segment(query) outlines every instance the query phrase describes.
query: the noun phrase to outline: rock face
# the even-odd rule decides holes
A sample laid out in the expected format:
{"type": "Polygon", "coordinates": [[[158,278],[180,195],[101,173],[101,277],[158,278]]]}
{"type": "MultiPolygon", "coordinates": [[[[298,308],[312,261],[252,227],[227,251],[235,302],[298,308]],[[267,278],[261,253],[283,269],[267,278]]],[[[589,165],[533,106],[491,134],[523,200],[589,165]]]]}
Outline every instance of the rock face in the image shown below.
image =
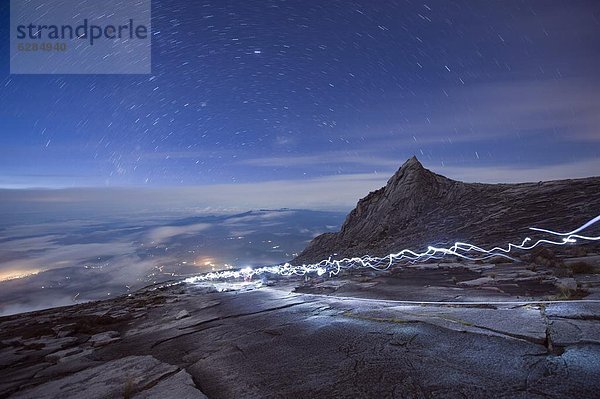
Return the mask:
{"type": "Polygon", "coordinates": [[[106,398],[129,397],[142,399],[168,397],[172,395],[181,398],[196,398],[201,399],[206,397],[194,387],[191,377],[184,371],[175,366],[162,363],[151,356],[129,356],[78,372],[72,375],[43,384],[29,390],[13,395],[14,398],[49,399],[59,397],[66,399],[71,398],[75,399],[84,397],[93,398],[106,398]]]}
{"type": "MultiPolygon", "coordinates": [[[[0,398],[31,399],[95,399],[130,398],[134,399],[327,398],[597,398],[600,385],[600,300],[536,304],[519,302],[537,283],[519,281],[526,274],[523,265],[496,266],[471,264],[442,265],[430,264],[401,269],[398,274],[384,273],[365,280],[364,276],[338,278],[330,296],[294,292],[303,279],[283,281],[276,286],[232,291],[206,290],[207,285],[173,284],[155,287],[110,300],[0,318],[0,398]],[[463,287],[451,281],[457,276],[459,282],[497,272],[494,285],[507,292],[492,291],[474,285],[463,287]],[[113,335],[116,330],[121,339],[96,347],[90,338],[99,334],[113,335]],[[177,321],[173,316],[185,308],[190,316],[177,321]],[[403,298],[434,302],[422,303],[394,301],[403,298]],[[517,283],[521,287],[515,295],[507,293],[517,283]]],[[[600,275],[576,275],[577,282],[593,282],[595,294],[600,286],[600,275]]]]}
{"type": "Polygon", "coordinates": [[[569,231],[579,226],[600,213],[600,178],[594,178],[518,184],[489,184],[467,183],[452,180],[425,169],[415,156],[404,164],[388,182],[386,186],[364,197],[348,216],[339,233],[329,233],[316,237],[292,263],[296,264],[314,262],[330,257],[337,258],[348,256],[376,255],[381,256],[408,248],[415,250],[425,250],[428,245],[450,244],[459,241],[468,241],[480,246],[505,245],[509,242],[519,242],[531,233],[529,226],[569,231]]]}

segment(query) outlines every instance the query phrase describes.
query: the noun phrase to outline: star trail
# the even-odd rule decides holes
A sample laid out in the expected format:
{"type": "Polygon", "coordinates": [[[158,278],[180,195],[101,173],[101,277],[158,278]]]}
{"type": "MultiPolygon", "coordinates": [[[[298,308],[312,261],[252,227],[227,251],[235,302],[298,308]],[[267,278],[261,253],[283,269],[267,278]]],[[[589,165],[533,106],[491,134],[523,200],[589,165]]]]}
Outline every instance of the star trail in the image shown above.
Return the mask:
{"type": "MultiPolygon", "coordinates": [[[[320,178],[354,181],[360,176],[388,175],[414,153],[427,165],[451,177],[473,181],[512,181],[587,176],[599,169],[598,99],[600,59],[600,7],[596,1],[512,1],[477,3],[469,1],[317,1],[313,0],[209,1],[153,0],[152,5],[152,75],[9,75],[8,42],[1,43],[0,86],[0,186],[5,188],[107,186],[182,186],[248,184],[281,181],[299,185],[320,178]]],[[[9,0],[0,5],[2,36],[9,37],[9,0]]]]}

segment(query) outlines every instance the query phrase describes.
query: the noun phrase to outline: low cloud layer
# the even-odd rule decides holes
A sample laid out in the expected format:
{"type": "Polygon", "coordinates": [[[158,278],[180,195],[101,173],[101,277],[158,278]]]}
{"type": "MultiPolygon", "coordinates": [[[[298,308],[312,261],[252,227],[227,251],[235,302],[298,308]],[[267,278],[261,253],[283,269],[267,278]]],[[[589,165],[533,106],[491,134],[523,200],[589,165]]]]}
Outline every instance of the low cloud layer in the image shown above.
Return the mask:
{"type": "MultiPolygon", "coordinates": [[[[336,210],[345,211],[354,207],[358,200],[372,191],[384,186],[396,169],[389,166],[387,172],[364,174],[342,174],[302,180],[282,180],[251,183],[211,185],[192,187],[139,188],[87,188],[48,190],[0,190],[0,209],[9,214],[15,212],[36,212],[42,210],[61,213],[73,210],[97,214],[110,214],[114,212],[146,212],[163,211],[205,213],[223,213],[265,208],[287,208],[336,210]]],[[[517,164],[452,166],[430,164],[425,160],[424,165],[435,172],[456,180],[489,183],[512,183],[587,177],[600,175],[600,159],[593,158],[569,163],[541,165],[521,165],[517,164]]],[[[186,234],[186,230],[166,229],[154,231],[157,240],[179,234],[186,234]]],[[[200,231],[207,226],[200,225],[195,227],[200,231]]],[[[391,159],[387,159],[390,165],[396,162],[391,159]]]]}
{"type": "MultiPolygon", "coordinates": [[[[158,212],[152,214],[136,215],[131,214],[109,219],[89,213],[87,219],[28,223],[23,213],[21,223],[13,225],[4,221],[0,222],[0,315],[64,305],[123,294],[152,283],[222,268],[277,264],[292,259],[315,234],[338,229],[345,214],[334,212],[292,211],[281,210],[248,212],[232,215],[176,215],[158,212]]],[[[36,213],[36,219],[55,219],[57,215],[51,212],[36,213]]],[[[77,202],[67,201],[72,208],[80,206],[77,202]]]]}

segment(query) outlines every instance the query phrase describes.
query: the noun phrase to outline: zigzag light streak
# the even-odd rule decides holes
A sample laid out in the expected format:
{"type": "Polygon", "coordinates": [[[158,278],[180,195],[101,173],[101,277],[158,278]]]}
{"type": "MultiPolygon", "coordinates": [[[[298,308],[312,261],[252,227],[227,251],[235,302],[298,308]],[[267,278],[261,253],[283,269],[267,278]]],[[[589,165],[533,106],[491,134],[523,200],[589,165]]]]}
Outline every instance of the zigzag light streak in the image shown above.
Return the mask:
{"type": "Polygon", "coordinates": [[[484,260],[499,256],[511,259],[509,255],[514,250],[529,251],[543,244],[562,246],[580,241],[600,241],[600,236],[585,236],[579,234],[600,221],[600,215],[575,230],[567,233],[563,233],[539,228],[530,228],[530,230],[555,236],[558,240],[540,239],[534,242],[529,237],[525,238],[521,244],[515,244],[509,243],[506,248],[497,247],[487,250],[471,244],[458,242],[448,248],[429,246],[427,251],[419,253],[408,249],[382,257],[372,257],[368,255],[360,257],[346,258],[338,260],[327,259],[317,263],[298,266],[294,266],[288,263],[280,265],[261,267],[253,269],[248,267],[237,271],[224,271],[208,273],[186,279],[185,282],[192,283],[207,281],[239,279],[250,279],[255,276],[265,274],[284,276],[304,276],[310,274],[321,276],[328,273],[330,277],[338,275],[342,270],[359,269],[372,269],[378,271],[385,271],[401,263],[410,264],[425,262],[431,260],[438,260],[446,256],[452,256],[471,261],[484,260]],[[468,255],[475,252],[476,256],[468,255]]]}

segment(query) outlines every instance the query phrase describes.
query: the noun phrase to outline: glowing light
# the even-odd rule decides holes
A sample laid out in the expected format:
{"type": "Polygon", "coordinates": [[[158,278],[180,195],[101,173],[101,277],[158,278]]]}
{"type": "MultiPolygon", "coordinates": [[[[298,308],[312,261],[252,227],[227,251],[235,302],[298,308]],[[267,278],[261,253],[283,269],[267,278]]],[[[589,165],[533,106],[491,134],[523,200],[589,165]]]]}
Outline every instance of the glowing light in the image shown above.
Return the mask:
{"type": "Polygon", "coordinates": [[[14,270],[12,271],[5,271],[1,273],[0,274],[0,282],[3,282],[13,280],[26,278],[32,276],[39,274],[42,270],[14,270]]]}
{"type": "Polygon", "coordinates": [[[577,229],[571,232],[565,233],[554,232],[554,231],[536,228],[530,228],[530,230],[547,233],[554,235],[561,236],[571,236],[576,234],[586,229],[599,221],[600,221],[600,215],[595,218],[589,221],[585,224],[577,229]]]}
{"type": "Polygon", "coordinates": [[[329,273],[330,277],[337,275],[343,270],[364,269],[372,269],[378,271],[384,271],[396,266],[441,259],[447,256],[452,256],[471,261],[484,260],[496,257],[502,257],[513,260],[508,254],[516,250],[529,251],[543,244],[558,246],[577,243],[579,241],[600,241],[600,236],[585,236],[579,234],[600,221],[600,215],[567,234],[539,228],[530,228],[530,230],[555,236],[555,239],[540,239],[534,242],[531,238],[527,237],[519,244],[509,243],[506,248],[497,247],[487,250],[472,244],[458,242],[448,248],[429,246],[426,251],[420,253],[407,249],[382,257],[374,257],[367,255],[360,257],[346,258],[338,260],[327,259],[313,264],[294,266],[288,263],[281,265],[261,267],[253,269],[248,267],[238,271],[230,270],[208,273],[190,278],[184,281],[191,283],[205,281],[237,279],[243,278],[247,280],[256,275],[269,274],[284,276],[302,276],[315,273],[319,276],[329,273]]]}

